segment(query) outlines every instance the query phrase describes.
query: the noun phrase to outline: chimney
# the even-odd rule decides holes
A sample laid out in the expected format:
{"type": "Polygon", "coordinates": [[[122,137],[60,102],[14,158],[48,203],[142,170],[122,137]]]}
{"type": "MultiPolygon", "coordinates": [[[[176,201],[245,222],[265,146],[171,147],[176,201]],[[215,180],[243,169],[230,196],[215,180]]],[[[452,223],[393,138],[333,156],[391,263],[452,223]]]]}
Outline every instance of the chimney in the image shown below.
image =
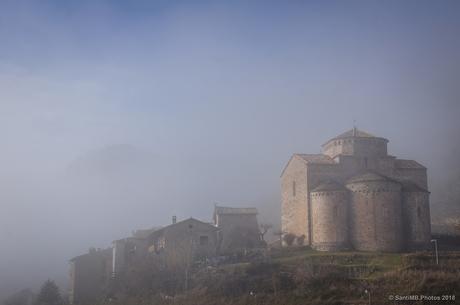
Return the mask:
{"type": "Polygon", "coordinates": [[[177,221],[177,218],[174,214],[174,216],[172,216],[172,222],[174,225],[177,221]]]}

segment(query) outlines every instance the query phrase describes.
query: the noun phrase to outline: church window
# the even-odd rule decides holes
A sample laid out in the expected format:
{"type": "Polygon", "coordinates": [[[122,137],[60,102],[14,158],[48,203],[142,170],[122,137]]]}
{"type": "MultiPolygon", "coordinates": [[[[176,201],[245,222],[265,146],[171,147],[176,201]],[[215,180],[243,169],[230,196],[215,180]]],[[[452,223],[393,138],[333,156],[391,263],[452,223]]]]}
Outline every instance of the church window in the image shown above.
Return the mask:
{"type": "Polygon", "coordinates": [[[334,220],[338,218],[338,208],[336,205],[333,209],[333,214],[334,220]]]}
{"type": "Polygon", "coordinates": [[[364,159],[364,165],[367,170],[368,167],[368,159],[366,156],[364,159]]]}
{"type": "Polygon", "coordinates": [[[296,183],[294,180],[292,186],[292,192],[294,198],[296,195],[296,183]]]}
{"type": "Polygon", "coordinates": [[[419,206],[417,209],[417,214],[418,218],[421,218],[421,209],[419,206]]]}

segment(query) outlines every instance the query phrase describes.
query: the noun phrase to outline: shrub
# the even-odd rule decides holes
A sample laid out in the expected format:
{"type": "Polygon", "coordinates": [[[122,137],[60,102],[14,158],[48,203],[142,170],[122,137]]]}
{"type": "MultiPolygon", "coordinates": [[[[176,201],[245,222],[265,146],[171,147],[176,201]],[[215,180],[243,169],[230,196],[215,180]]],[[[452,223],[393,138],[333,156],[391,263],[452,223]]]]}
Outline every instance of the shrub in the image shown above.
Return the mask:
{"type": "Polygon", "coordinates": [[[292,234],[293,233],[289,233],[283,236],[284,243],[285,242],[288,246],[292,246],[296,238],[296,235],[292,234]]]}
{"type": "Polygon", "coordinates": [[[298,246],[303,246],[305,241],[305,235],[300,235],[302,236],[298,236],[296,240],[298,246]]]}

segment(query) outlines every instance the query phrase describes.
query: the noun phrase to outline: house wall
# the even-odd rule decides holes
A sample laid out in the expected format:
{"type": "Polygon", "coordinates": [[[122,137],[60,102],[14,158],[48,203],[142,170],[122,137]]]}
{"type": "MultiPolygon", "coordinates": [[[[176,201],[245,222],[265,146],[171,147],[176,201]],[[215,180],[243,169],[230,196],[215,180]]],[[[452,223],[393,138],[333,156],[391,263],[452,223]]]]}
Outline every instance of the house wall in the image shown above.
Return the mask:
{"type": "Polygon", "coordinates": [[[256,214],[219,214],[217,217],[217,224],[220,230],[220,236],[221,240],[220,245],[220,251],[225,252],[237,249],[235,248],[244,247],[251,248],[260,244],[260,232],[256,214]],[[235,245],[235,238],[240,238],[245,239],[238,241],[235,245]]]}
{"type": "Polygon", "coordinates": [[[70,264],[70,285],[69,300],[71,304],[90,304],[100,297],[103,293],[107,286],[111,276],[111,250],[102,250],[100,251],[95,251],[75,258],[70,264]]]}
{"type": "Polygon", "coordinates": [[[163,251],[167,254],[183,253],[185,255],[191,255],[194,257],[210,257],[215,256],[217,252],[218,242],[217,229],[208,224],[202,223],[196,220],[190,219],[165,228],[160,231],[160,235],[156,236],[154,243],[159,239],[164,239],[164,247],[163,251]]]}

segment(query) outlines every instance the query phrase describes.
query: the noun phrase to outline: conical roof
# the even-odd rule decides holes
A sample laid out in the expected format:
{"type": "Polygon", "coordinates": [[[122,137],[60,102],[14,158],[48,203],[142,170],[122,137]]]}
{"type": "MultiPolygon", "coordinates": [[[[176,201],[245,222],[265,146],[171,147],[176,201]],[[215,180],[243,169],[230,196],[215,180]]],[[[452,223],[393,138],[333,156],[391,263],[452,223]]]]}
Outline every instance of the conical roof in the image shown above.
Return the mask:
{"type": "Polygon", "coordinates": [[[351,138],[365,138],[372,139],[370,138],[380,139],[384,140],[388,142],[388,140],[384,138],[376,136],[367,132],[360,130],[356,128],[353,128],[349,130],[330,139],[324,144],[322,145],[324,146],[330,142],[336,140],[351,138]]]}
{"type": "Polygon", "coordinates": [[[353,128],[335,137],[334,139],[348,138],[351,137],[364,137],[368,138],[377,137],[373,135],[364,131],[360,130],[356,128],[353,128]]]}

